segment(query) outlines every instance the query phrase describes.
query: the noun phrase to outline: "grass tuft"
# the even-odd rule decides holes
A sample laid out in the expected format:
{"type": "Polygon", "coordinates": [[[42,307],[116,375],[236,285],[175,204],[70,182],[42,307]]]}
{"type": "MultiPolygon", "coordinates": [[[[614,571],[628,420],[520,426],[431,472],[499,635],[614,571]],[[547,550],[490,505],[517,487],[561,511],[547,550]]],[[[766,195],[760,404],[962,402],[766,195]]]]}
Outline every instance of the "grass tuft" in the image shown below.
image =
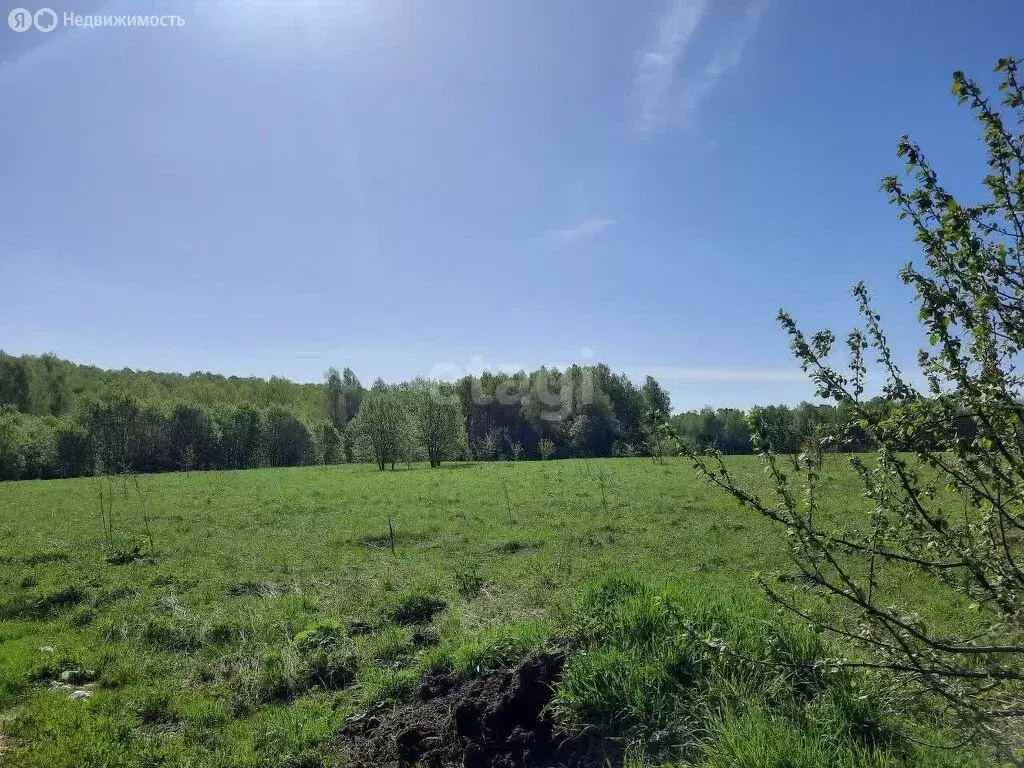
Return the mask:
{"type": "Polygon", "coordinates": [[[404,626],[430,623],[441,612],[447,607],[446,601],[431,595],[419,592],[412,592],[398,597],[395,604],[390,613],[390,619],[396,624],[404,626]]]}

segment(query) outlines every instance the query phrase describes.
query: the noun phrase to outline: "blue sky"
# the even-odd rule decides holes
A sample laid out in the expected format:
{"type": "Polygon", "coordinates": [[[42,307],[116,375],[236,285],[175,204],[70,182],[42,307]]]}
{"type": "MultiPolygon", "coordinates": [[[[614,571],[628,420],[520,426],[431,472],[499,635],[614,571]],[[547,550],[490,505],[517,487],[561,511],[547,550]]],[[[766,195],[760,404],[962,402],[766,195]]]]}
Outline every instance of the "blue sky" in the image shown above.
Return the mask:
{"type": "Polygon", "coordinates": [[[0,347],[15,354],[47,352],[103,366],[320,379],[327,366],[351,366],[364,381],[599,359],[629,373],[656,372],[680,408],[798,400],[809,395],[773,317],[783,305],[805,326],[846,329],[854,318],[847,290],[858,278],[868,281],[902,354],[911,359],[918,343],[909,293],[896,281],[898,267],[917,256],[910,235],[877,189],[881,175],[900,168],[893,147],[903,131],[922,143],[954,189],[974,193],[983,156],[970,115],[947,94],[953,69],[988,78],[998,56],[1023,53],[1024,7],[1016,0],[990,0],[982,13],[956,3],[747,0],[565,1],[213,0],[201,3],[75,1],[52,9],[82,13],[175,13],[186,21],[182,28],[11,30],[0,25],[0,347]]]}

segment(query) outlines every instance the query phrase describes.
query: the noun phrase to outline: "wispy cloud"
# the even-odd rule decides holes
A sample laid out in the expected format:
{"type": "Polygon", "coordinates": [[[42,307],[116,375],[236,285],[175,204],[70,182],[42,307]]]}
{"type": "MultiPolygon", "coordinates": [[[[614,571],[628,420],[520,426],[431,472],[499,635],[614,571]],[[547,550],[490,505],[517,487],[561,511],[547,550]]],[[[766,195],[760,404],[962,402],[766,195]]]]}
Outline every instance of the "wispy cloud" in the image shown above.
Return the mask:
{"type": "Polygon", "coordinates": [[[732,27],[728,35],[710,60],[699,72],[684,83],[679,102],[680,116],[684,121],[691,122],[695,120],[700,108],[711,95],[721,78],[736,68],[741,64],[745,50],[757,32],[762,18],[768,6],[768,0],[755,0],[745,11],[742,18],[732,27]]]}
{"type": "Polygon", "coordinates": [[[592,237],[611,227],[615,226],[618,222],[614,219],[610,218],[602,218],[590,217],[584,219],[577,225],[567,229],[557,230],[550,233],[555,238],[561,240],[574,240],[592,237]]]}
{"type": "Polygon", "coordinates": [[[708,14],[707,0],[673,0],[673,4],[660,22],[656,42],[639,54],[636,81],[636,97],[639,103],[638,130],[646,132],[658,129],[674,118],[691,125],[722,78],[741,64],[745,50],[756,34],[771,0],[752,0],[739,19],[731,21],[711,46],[714,52],[703,66],[689,69],[680,66],[685,52],[693,40],[700,24],[708,14]]]}
{"type": "Polygon", "coordinates": [[[807,381],[806,374],[798,370],[782,368],[730,368],[706,367],[661,366],[654,365],[627,369],[628,374],[638,376],[651,375],[660,381],[706,381],[729,382],[780,382],[807,381]]]}
{"type": "Polygon", "coordinates": [[[636,78],[636,92],[640,109],[638,128],[642,130],[650,130],[657,127],[663,122],[666,103],[671,93],[679,62],[696,31],[707,12],[707,0],[673,0],[671,7],[659,23],[657,38],[651,47],[640,52],[638,56],[638,68],[636,78]]]}

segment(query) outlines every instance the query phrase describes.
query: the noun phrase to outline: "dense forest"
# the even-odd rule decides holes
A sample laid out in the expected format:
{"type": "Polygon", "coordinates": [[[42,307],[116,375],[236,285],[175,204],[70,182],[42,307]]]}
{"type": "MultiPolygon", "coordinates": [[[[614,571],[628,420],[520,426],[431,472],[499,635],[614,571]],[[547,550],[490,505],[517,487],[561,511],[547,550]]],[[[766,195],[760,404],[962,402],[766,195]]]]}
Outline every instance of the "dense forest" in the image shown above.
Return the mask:
{"type": "MultiPolygon", "coordinates": [[[[695,445],[733,453],[752,453],[750,418],[772,424],[778,452],[798,452],[817,429],[838,420],[834,407],[804,403],[795,408],[772,406],[751,411],[705,409],[671,415],[670,397],[652,376],[640,386],[603,364],[515,373],[467,376],[452,384],[417,380],[396,385],[377,380],[368,390],[350,369],[328,371],[323,383],[296,383],[276,376],[269,379],[103,369],[75,364],[52,355],[15,357],[0,352],[0,480],[81,476],[109,472],[147,472],[287,466],[364,461],[376,462],[380,468],[415,461],[540,459],[565,457],[640,456],[676,453],[661,427],[668,419],[675,432],[695,445]]],[[[853,441],[845,449],[860,449],[853,441]]]]}

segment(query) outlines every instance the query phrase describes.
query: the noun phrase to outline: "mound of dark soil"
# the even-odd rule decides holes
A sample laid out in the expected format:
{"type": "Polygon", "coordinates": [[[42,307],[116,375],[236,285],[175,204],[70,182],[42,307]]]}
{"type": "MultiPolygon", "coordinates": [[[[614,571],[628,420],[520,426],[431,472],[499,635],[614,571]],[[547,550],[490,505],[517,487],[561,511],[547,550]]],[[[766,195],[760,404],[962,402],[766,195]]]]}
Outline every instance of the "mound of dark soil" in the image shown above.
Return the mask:
{"type": "Polygon", "coordinates": [[[430,673],[411,699],[382,715],[351,718],[340,730],[340,744],[352,768],[409,768],[416,765],[428,768],[589,768],[600,764],[581,755],[573,743],[557,732],[544,709],[552,697],[552,686],[561,673],[564,662],[560,656],[545,654],[526,660],[516,667],[462,682],[447,672],[430,673]]]}

